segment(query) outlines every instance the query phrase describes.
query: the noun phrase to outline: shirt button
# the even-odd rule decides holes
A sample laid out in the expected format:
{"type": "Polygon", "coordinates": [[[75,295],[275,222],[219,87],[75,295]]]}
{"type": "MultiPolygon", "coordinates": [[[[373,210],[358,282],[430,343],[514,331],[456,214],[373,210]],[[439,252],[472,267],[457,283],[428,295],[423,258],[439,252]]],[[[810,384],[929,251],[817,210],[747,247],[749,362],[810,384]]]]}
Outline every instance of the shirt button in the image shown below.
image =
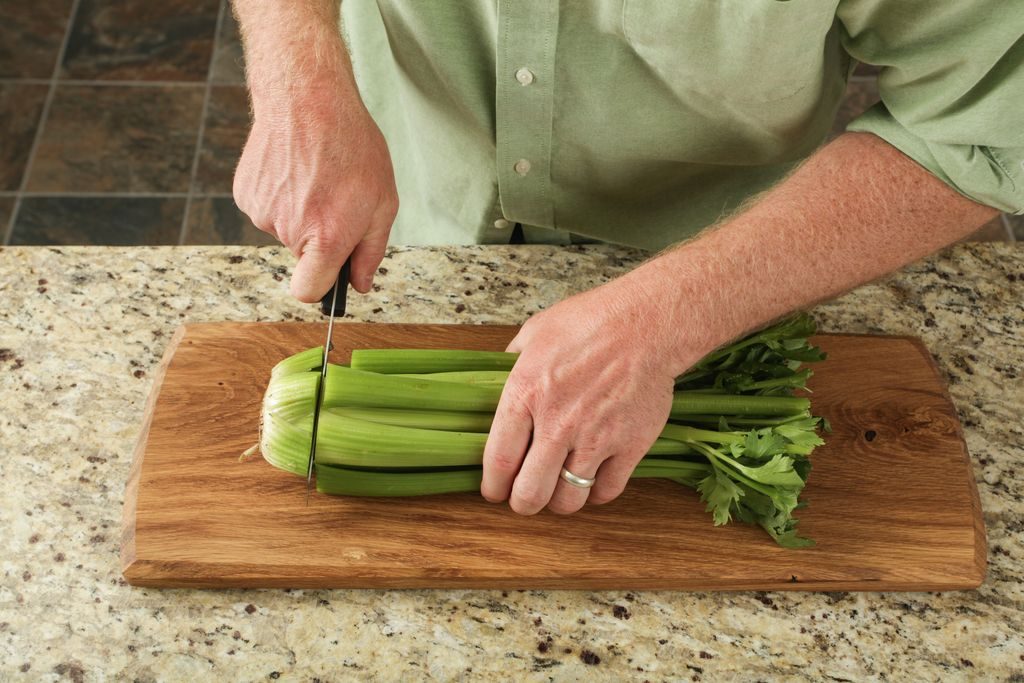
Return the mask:
{"type": "Polygon", "coordinates": [[[500,219],[495,220],[493,224],[494,228],[502,230],[509,228],[511,224],[509,221],[503,218],[498,218],[500,219]]]}
{"type": "Polygon", "coordinates": [[[528,174],[531,168],[530,162],[526,159],[520,159],[515,163],[514,168],[515,172],[521,176],[524,176],[528,174]]]}
{"type": "Polygon", "coordinates": [[[534,75],[528,68],[524,67],[517,70],[515,74],[516,80],[523,86],[529,86],[534,80],[534,75]]]}

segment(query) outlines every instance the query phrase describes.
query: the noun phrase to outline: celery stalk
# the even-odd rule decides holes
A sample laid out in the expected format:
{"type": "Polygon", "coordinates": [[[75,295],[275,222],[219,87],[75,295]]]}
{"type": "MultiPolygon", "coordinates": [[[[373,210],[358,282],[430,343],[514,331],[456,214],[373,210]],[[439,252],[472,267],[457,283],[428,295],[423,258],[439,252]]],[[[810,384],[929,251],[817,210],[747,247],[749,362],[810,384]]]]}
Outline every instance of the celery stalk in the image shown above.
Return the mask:
{"type": "Polygon", "coordinates": [[[379,497],[416,496],[479,491],[482,474],[481,468],[445,470],[431,472],[397,473],[353,470],[316,463],[316,486],[318,492],[335,495],[379,497]]]}
{"type": "Polygon", "coordinates": [[[329,365],[323,396],[323,407],[350,406],[361,407],[494,412],[500,398],[503,386],[497,385],[483,385],[443,382],[364,371],[343,366],[329,365]]]}
{"type": "MultiPolygon", "coordinates": [[[[461,492],[474,493],[479,492],[482,476],[482,469],[478,467],[420,472],[390,472],[359,470],[318,463],[316,469],[316,479],[317,491],[325,494],[370,497],[400,497],[444,494],[461,492]]],[[[711,465],[678,461],[655,460],[649,461],[645,459],[636,468],[630,478],[667,478],[691,484],[711,472],[711,465]]]]}
{"type": "Polygon", "coordinates": [[[724,394],[695,393],[684,391],[676,391],[673,398],[670,418],[674,419],[693,414],[699,415],[711,413],[727,416],[733,415],[746,416],[788,416],[809,411],[810,401],[804,398],[781,396],[755,396],[724,394]]]}
{"type": "Polygon", "coordinates": [[[411,428],[372,422],[336,414],[328,410],[321,412],[316,451],[318,463],[393,469],[450,466],[480,465],[487,434],[411,428]]]}
{"type": "Polygon", "coordinates": [[[475,371],[442,372],[432,373],[395,373],[395,376],[456,383],[475,384],[504,385],[510,373],[509,371],[479,370],[475,371]]]}
{"type": "Polygon", "coordinates": [[[384,408],[371,408],[344,406],[326,408],[330,413],[388,425],[447,431],[489,433],[494,413],[484,412],[442,411],[384,408]]]}
{"type": "Polygon", "coordinates": [[[271,371],[271,384],[273,387],[273,381],[281,377],[298,373],[304,373],[314,369],[319,369],[322,365],[322,356],[323,346],[319,347],[311,348],[288,357],[278,363],[271,371]]]}
{"type": "Polygon", "coordinates": [[[510,353],[487,351],[399,349],[357,349],[352,351],[351,365],[354,369],[385,374],[408,373],[433,373],[459,371],[510,371],[519,355],[510,353]]]}

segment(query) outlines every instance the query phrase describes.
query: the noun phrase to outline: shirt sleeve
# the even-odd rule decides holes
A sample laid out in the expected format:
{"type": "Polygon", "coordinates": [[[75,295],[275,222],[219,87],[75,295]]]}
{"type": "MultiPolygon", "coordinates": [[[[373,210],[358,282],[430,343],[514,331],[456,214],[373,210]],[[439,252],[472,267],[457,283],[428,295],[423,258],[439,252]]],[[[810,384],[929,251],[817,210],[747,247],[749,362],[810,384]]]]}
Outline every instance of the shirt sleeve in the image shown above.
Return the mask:
{"type": "Polygon", "coordinates": [[[846,130],[873,133],[888,142],[963,195],[1008,213],[1024,213],[1024,14],[1017,1],[995,0],[840,0],[838,15],[844,47],[855,60],[881,67],[878,80],[881,102],[850,123],[846,130]]]}

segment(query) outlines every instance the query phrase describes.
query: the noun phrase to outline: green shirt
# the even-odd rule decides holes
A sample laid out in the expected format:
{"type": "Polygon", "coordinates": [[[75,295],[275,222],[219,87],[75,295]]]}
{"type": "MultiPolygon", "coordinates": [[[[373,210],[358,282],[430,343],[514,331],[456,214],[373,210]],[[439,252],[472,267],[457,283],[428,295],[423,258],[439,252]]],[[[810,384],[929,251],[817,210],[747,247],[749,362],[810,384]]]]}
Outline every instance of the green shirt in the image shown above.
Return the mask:
{"type": "Polygon", "coordinates": [[[386,137],[394,162],[401,205],[391,243],[505,243],[512,223],[523,223],[528,242],[567,243],[576,235],[656,250],[693,235],[780,179],[825,140],[855,61],[879,65],[881,102],[848,127],[880,136],[964,195],[1007,212],[1024,210],[1024,13],[1020,0],[537,0],[345,0],[342,23],[363,98],[386,137]]]}

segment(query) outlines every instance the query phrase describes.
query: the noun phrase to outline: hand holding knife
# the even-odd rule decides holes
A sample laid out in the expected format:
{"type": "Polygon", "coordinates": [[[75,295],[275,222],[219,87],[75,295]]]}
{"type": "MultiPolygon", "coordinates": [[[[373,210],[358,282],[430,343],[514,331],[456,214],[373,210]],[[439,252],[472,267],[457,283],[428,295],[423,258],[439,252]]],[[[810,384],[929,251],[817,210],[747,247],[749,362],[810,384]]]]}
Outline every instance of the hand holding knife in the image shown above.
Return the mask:
{"type": "Polygon", "coordinates": [[[312,486],[312,478],[314,470],[319,418],[327,373],[329,352],[332,346],[331,342],[335,317],[343,317],[346,311],[348,287],[351,267],[351,256],[345,261],[333,286],[324,296],[321,300],[321,312],[329,317],[327,336],[323,349],[322,363],[320,379],[317,385],[316,399],[314,407],[312,434],[307,470],[306,504],[308,504],[312,486]]]}

